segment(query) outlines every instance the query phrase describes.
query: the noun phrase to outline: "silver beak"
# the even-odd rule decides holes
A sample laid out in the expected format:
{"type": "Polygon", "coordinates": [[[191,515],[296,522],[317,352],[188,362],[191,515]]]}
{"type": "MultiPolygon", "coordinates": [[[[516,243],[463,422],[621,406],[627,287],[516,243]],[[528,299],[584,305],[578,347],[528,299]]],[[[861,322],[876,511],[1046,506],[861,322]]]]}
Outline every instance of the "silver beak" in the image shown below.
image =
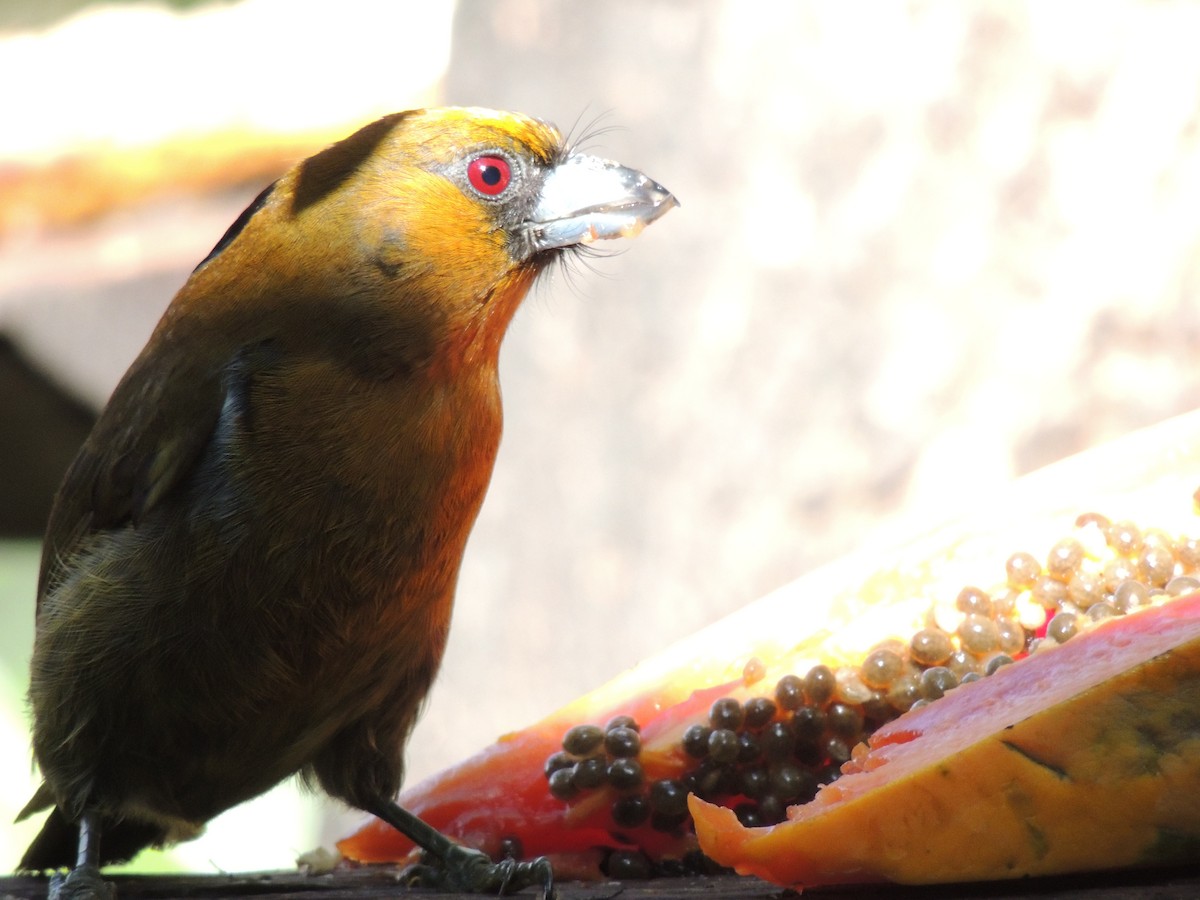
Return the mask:
{"type": "Polygon", "coordinates": [[[640,172],[611,161],[587,155],[575,155],[555,167],[547,176],[531,217],[525,226],[526,234],[534,252],[591,243],[597,240],[634,236],[679,203],[669,191],[640,172]]]}

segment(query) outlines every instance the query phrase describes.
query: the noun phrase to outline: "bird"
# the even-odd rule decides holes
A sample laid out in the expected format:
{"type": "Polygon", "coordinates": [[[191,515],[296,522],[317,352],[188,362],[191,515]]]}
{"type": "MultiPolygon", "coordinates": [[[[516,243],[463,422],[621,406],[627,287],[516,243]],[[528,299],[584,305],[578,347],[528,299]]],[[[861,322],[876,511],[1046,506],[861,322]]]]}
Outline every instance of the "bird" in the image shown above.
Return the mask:
{"type": "Polygon", "coordinates": [[[20,816],[51,810],[18,866],[22,872],[55,872],[50,891],[60,897],[108,898],[100,867],[199,834],[208,820],[295,774],[340,801],[383,819],[424,848],[435,882],[452,889],[498,892],[536,885],[553,895],[553,873],[547,860],[499,861],[449,840],[398,805],[404,747],[443,655],[464,547],[489,483],[502,428],[497,356],[510,319],[541,271],[594,241],[633,235],[678,204],[671,192],[635,169],[582,152],[552,124],[520,114],[477,108],[429,108],[387,115],[294,166],[253,200],[174,295],[146,345],[116,387],[56,493],[42,551],[29,692],[33,754],[43,782],[20,816]]]}

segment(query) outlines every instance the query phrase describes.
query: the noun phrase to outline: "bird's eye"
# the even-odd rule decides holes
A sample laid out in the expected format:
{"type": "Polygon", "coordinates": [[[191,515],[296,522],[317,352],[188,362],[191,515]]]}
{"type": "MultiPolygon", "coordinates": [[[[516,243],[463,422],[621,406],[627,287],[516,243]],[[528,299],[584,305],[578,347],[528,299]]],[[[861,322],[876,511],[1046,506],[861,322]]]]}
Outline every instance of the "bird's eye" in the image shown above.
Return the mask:
{"type": "Polygon", "coordinates": [[[467,177],[472,187],[480,193],[489,197],[499,196],[506,190],[511,181],[511,169],[509,163],[504,158],[497,156],[480,156],[469,163],[467,169],[467,177]]]}

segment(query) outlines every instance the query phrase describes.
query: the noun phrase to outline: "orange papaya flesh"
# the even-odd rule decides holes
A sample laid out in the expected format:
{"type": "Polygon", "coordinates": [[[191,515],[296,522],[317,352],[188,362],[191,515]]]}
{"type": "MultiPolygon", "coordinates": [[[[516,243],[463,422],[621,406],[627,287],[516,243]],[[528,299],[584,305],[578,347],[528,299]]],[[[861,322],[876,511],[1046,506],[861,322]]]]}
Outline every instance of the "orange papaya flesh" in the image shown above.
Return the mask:
{"type": "MultiPolygon", "coordinates": [[[[453,838],[500,857],[518,847],[518,856],[550,855],[563,877],[599,876],[612,859],[631,853],[667,872],[695,854],[696,836],[678,793],[670,797],[669,811],[618,820],[617,804],[648,804],[661,782],[670,782],[734,809],[749,824],[783,820],[785,807],[809,801],[815,784],[834,780],[851,747],[912,705],[936,697],[949,682],[921,686],[930,670],[954,669],[950,682],[977,677],[1000,660],[995,627],[1003,628],[1019,672],[1031,647],[1081,640],[1095,627],[1092,615],[1163,602],[1168,580],[1200,572],[1200,544],[1184,536],[1195,527],[1192,490],[1200,480],[1200,414],[1193,413],[1046,468],[975,504],[980,513],[895,549],[883,541],[808,575],[673,646],[526,729],[506,735],[477,755],[404,791],[399,802],[453,838]],[[640,786],[592,785],[552,793],[546,763],[563,755],[563,736],[580,723],[603,725],[615,716],[632,717],[640,729],[640,786]],[[822,722],[817,741],[786,757],[717,766],[684,748],[689,728],[713,728],[714,702],[774,701],[768,722],[732,728],[738,740],[762,741],[768,730],[801,730],[822,722]],[[780,684],[789,677],[803,681],[819,666],[836,673],[834,691],[803,689],[799,710],[780,705],[780,684]],[[762,779],[737,781],[756,767],[778,782],[781,768],[802,776],[770,806],[760,792],[762,779]],[[915,636],[922,631],[937,633],[951,642],[952,658],[918,661],[915,636]],[[904,690],[880,683],[876,649],[899,656],[904,690]],[[1035,573],[1005,565],[1015,550],[1033,550],[1035,573]],[[1144,589],[1116,603],[1116,581],[1145,579],[1144,589]],[[981,594],[993,606],[990,627],[966,616],[979,614],[981,594]]],[[[373,821],[338,845],[348,860],[389,862],[409,860],[413,847],[385,824],[373,821]]],[[[598,758],[601,771],[617,760],[599,749],[566,759],[576,766],[598,758]]],[[[706,820],[724,834],[735,820],[712,813],[706,820]]]]}
{"type": "Polygon", "coordinates": [[[981,880],[1194,859],[1200,842],[1200,694],[1200,595],[1195,594],[1104,622],[1084,635],[948,694],[945,698],[884,725],[869,740],[870,749],[847,764],[840,779],[820,791],[812,802],[791,808],[787,822],[770,827],[744,829],[732,812],[693,797],[690,806],[701,847],[714,861],[780,884],[798,886],[883,880],[914,882],[981,880]]]}

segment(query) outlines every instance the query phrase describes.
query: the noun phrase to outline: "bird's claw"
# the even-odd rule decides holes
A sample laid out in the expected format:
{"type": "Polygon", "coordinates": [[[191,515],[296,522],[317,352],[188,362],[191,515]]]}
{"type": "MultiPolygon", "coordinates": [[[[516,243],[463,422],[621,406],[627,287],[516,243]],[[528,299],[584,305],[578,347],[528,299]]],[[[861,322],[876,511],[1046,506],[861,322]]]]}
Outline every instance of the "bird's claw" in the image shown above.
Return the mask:
{"type": "Polygon", "coordinates": [[[115,886],[103,880],[98,867],[90,865],[76,867],[64,876],[58,872],[51,876],[48,893],[48,900],[116,900],[115,886]]]}
{"type": "Polygon", "coordinates": [[[544,856],[528,861],[518,861],[510,858],[494,863],[488,855],[480,851],[456,845],[444,860],[420,863],[407,868],[403,874],[404,881],[411,885],[418,884],[448,891],[504,895],[517,892],[528,886],[541,885],[540,900],[556,900],[557,894],[553,882],[553,871],[550,863],[544,856]]]}

